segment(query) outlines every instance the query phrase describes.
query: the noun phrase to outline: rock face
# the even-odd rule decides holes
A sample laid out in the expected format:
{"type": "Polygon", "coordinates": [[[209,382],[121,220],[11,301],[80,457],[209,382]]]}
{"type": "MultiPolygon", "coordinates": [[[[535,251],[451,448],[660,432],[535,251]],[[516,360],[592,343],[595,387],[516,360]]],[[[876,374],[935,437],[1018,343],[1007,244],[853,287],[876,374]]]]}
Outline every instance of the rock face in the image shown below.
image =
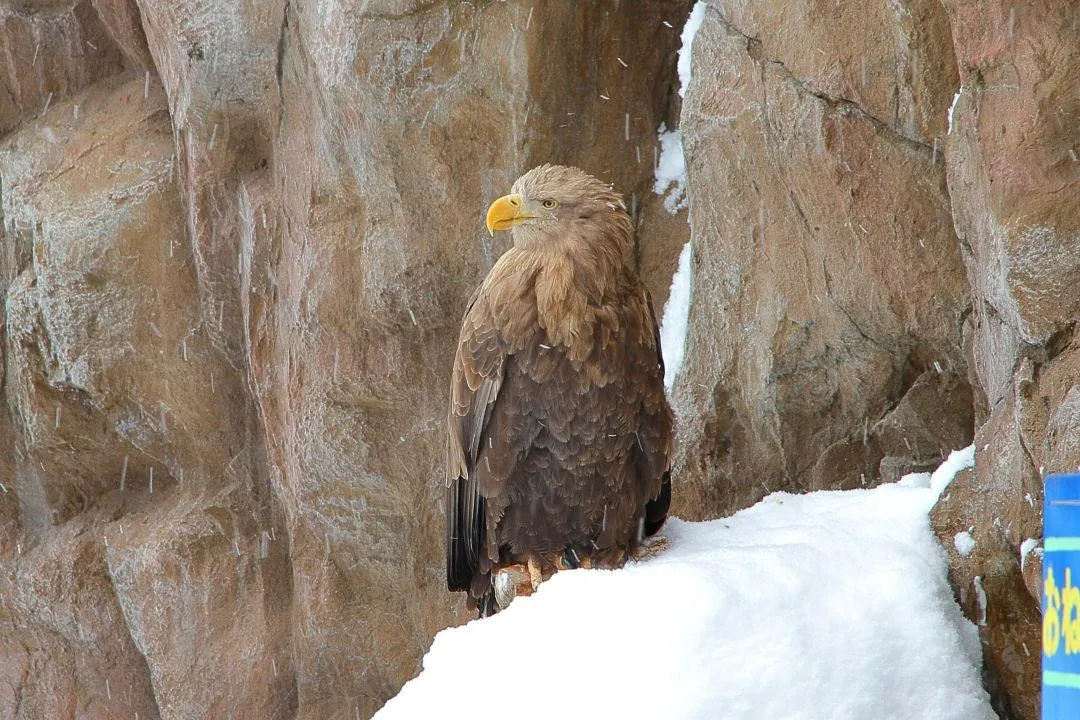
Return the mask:
{"type": "Polygon", "coordinates": [[[483,233],[482,210],[523,170],[545,161],[577,164],[622,189],[640,222],[639,264],[662,306],[681,245],[691,238],[695,273],[686,361],[672,395],[680,420],[674,506],[683,517],[712,517],[750,504],[770,491],[861,487],[936,465],[948,450],[977,442],[977,467],[944,497],[933,519],[945,545],[971,527],[976,552],[953,558],[958,600],[983,631],[988,683],[1004,717],[1038,717],[1037,553],[1019,553],[1040,535],[1041,473],[1080,466],[1077,317],[1078,247],[1078,11],[1063,0],[1028,8],[993,2],[910,0],[889,4],[710,1],[692,51],[693,78],[681,104],[675,91],[675,51],[691,2],[592,3],[244,0],[0,0],[0,185],[4,408],[0,422],[0,717],[368,717],[412,675],[436,630],[466,618],[461,602],[444,592],[441,519],[444,396],[458,323],[471,290],[506,246],[483,233]],[[689,214],[668,216],[651,186],[660,123],[680,127],[688,169],[689,214]]]}
{"type": "Polygon", "coordinates": [[[1080,256],[1076,199],[1080,179],[1075,122],[1080,69],[1067,48],[1077,40],[1080,13],[1065,3],[1023,9],[1006,3],[906,2],[871,8],[817,2],[747,3],[710,1],[693,48],[693,74],[680,121],[687,163],[696,278],[687,364],[674,392],[681,424],[676,502],[686,515],[711,515],[749,504],[770,490],[858,486],[935,464],[943,451],[976,442],[976,468],[945,495],[934,514],[934,526],[954,559],[952,574],[960,603],[982,633],[988,687],[1003,718],[1039,717],[1039,553],[1031,551],[1041,537],[1042,475],[1080,466],[1075,407],[1077,287],[1080,256]],[[975,552],[962,557],[954,544],[955,533],[968,531],[975,540],[975,552]]]}
{"type": "Polygon", "coordinates": [[[973,325],[965,340],[988,416],[976,435],[976,470],[935,513],[935,525],[944,537],[972,524],[978,548],[970,558],[957,558],[953,572],[965,609],[969,609],[976,575],[987,598],[986,621],[982,630],[988,675],[998,690],[999,711],[1007,717],[1038,718],[1039,674],[1041,564],[1037,553],[1024,553],[1024,543],[1042,538],[1042,476],[1080,468],[1078,371],[1080,350],[1073,335],[1080,305],[1080,214],[1075,201],[1080,190],[1077,125],[1066,119],[1080,110],[1080,62],[1063,48],[1080,41],[1080,11],[1071,3],[1049,3],[1031,7],[946,1],[961,77],[947,150],[951,202],[973,301],[973,325]]]}
{"type": "Polygon", "coordinates": [[[442,562],[442,433],[452,345],[470,291],[505,247],[483,232],[483,210],[522,170],[544,161],[575,163],[615,183],[658,230],[642,254],[661,300],[688,226],[659,213],[651,189],[657,127],[669,117],[678,33],[686,4],[330,3],[94,0],[0,4],[0,179],[3,215],[4,412],[0,418],[0,717],[368,717],[414,673],[435,631],[465,618],[461,601],[445,592],[442,562]]]}
{"type": "Polygon", "coordinates": [[[817,3],[777,4],[778,15],[758,4],[711,3],[693,46],[693,75],[680,119],[687,162],[696,276],[709,279],[695,285],[685,379],[677,388],[682,443],[679,459],[684,513],[746,506],[771,491],[860,486],[940,463],[943,451],[968,444],[972,431],[972,394],[961,338],[971,306],[960,248],[953,228],[945,170],[946,114],[956,78],[946,15],[935,1],[873,14],[855,6],[822,10],[817,3]],[[850,42],[828,43],[837,24],[851,32],[850,42]]]}

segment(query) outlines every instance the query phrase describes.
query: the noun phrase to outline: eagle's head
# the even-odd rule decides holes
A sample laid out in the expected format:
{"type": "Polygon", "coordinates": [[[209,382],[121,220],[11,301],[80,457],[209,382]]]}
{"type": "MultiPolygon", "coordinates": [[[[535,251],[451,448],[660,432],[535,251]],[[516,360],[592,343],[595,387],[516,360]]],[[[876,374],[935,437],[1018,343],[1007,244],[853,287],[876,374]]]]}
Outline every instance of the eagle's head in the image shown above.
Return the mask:
{"type": "Polygon", "coordinates": [[[510,194],[498,198],[488,209],[486,223],[489,233],[510,228],[516,246],[555,241],[564,238],[582,238],[612,235],[629,238],[631,231],[631,223],[621,196],[609,185],[577,168],[546,164],[528,171],[512,185],[510,194]]]}

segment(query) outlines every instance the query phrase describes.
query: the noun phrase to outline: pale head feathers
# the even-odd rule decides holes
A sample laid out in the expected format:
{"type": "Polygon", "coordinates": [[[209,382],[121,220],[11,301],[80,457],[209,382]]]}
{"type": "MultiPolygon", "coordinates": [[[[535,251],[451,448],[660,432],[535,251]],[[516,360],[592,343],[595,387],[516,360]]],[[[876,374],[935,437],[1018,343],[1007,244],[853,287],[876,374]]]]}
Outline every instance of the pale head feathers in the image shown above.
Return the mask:
{"type": "Polygon", "coordinates": [[[512,185],[511,192],[521,196],[525,204],[536,217],[513,228],[512,233],[516,246],[564,242],[593,244],[598,242],[613,245],[624,260],[630,260],[633,249],[633,233],[631,221],[622,198],[610,185],[575,167],[545,164],[526,172],[512,185]],[[552,209],[544,205],[553,201],[557,204],[552,209]]]}
{"type": "Polygon", "coordinates": [[[625,205],[621,196],[613,190],[613,186],[598,179],[575,167],[546,164],[530,170],[517,179],[510,191],[532,200],[554,199],[561,204],[570,203],[577,203],[585,200],[603,205],[613,210],[617,208],[625,211],[625,205]]]}

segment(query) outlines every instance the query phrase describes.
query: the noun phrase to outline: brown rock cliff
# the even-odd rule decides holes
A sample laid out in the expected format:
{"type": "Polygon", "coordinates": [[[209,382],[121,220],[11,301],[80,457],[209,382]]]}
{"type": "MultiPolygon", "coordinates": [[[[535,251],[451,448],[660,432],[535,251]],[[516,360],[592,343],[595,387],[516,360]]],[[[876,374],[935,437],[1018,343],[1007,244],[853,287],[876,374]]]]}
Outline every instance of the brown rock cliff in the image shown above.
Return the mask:
{"type": "Polygon", "coordinates": [[[926,0],[879,4],[711,0],[693,47],[693,79],[679,102],[674,57],[691,2],[222,2],[218,0],[0,0],[0,186],[4,412],[0,413],[0,718],[143,717],[351,718],[369,716],[412,675],[435,631],[466,618],[461,602],[444,591],[442,561],[442,430],[452,345],[467,296],[506,245],[482,231],[482,211],[522,170],[545,161],[572,163],[616,184],[635,210],[642,272],[662,306],[681,245],[691,239],[695,279],[686,360],[672,395],[680,419],[674,506],[686,518],[720,516],[778,489],[858,488],[936,465],[948,450],[976,442],[976,470],[960,478],[934,512],[962,607],[978,622],[975,576],[989,597],[983,632],[987,682],[1003,717],[1037,718],[1039,610],[1020,563],[1020,545],[1041,535],[1041,474],[1080,465],[1074,332],[1079,274],[1077,9],[1065,1],[1034,6],[926,0]],[[659,124],[680,127],[687,163],[689,210],[670,217],[651,187],[659,124]],[[952,536],[973,526],[976,552],[956,556],[952,536]]]}

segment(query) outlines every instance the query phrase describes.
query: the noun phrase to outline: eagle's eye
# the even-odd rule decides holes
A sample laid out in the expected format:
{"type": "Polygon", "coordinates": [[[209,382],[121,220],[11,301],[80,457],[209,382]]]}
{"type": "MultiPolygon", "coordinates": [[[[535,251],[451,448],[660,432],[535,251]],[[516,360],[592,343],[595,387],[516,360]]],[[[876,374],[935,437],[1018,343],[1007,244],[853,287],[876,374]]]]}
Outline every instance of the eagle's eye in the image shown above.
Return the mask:
{"type": "Polygon", "coordinates": [[[556,200],[550,199],[544,199],[541,204],[544,208],[549,210],[554,209],[558,204],[556,200]]]}

